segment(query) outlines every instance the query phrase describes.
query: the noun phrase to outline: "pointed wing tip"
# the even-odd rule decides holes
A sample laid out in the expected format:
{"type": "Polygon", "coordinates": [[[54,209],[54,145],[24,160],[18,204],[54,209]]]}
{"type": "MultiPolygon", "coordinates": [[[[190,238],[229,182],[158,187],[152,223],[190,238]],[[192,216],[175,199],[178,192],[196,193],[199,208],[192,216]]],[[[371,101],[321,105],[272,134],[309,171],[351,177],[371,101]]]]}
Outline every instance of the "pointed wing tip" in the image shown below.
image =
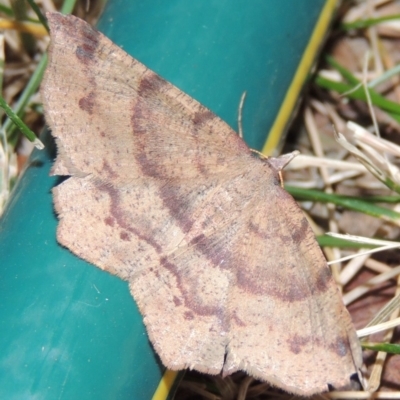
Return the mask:
{"type": "Polygon", "coordinates": [[[59,24],[64,20],[66,19],[66,16],[58,12],[46,12],[46,17],[51,28],[52,25],[59,24]]]}
{"type": "Polygon", "coordinates": [[[56,29],[58,30],[64,28],[66,32],[74,32],[74,27],[80,25],[85,25],[86,23],[85,21],[71,14],[63,14],[59,12],[47,12],[46,15],[47,20],[50,27],[50,36],[52,36],[52,31],[56,29]]]}

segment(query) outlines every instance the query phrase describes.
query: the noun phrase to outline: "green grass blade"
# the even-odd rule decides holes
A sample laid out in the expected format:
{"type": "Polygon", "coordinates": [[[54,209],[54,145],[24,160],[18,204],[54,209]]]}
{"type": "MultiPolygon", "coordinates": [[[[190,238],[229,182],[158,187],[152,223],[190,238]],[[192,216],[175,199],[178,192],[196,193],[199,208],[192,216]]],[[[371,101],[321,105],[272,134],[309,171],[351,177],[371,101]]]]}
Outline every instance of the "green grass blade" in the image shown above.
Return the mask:
{"type": "Polygon", "coordinates": [[[400,224],[400,213],[391,210],[354,197],[344,196],[326,193],[325,192],[311,189],[306,189],[290,186],[285,186],[285,189],[298,200],[306,200],[317,201],[325,203],[331,203],[347,209],[356,211],[379,218],[380,218],[400,224]]]}
{"type": "MultiPolygon", "coordinates": [[[[354,90],[354,85],[349,84],[341,82],[334,81],[318,75],[315,79],[315,83],[322,88],[335,91],[341,94],[345,94],[349,98],[357,100],[367,101],[364,89],[360,87],[354,90]]],[[[400,123],[400,106],[399,104],[386,99],[375,92],[370,91],[370,95],[372,103],[378,107],[385,111],[395,120],[400,123]]]]}
{"type": "Polygon", "coordinates": [[[72,12],[75,7],[77,0],[65,0],[62,7],[61,8],[61,13],[66,14],[68,14],[72,13],[72,12]]]}
{"type": "MultiPolygon", "coordinates": [[[[14,115],[17,115],[20,122],[24,112],[24,110],[33,94],[37,92],[43,76],[47,63],[47,54],[44,54],[36,69],[21,95],[16,105],[12,111],[14,115]]],[[[15,145],[18,139],[17,130],[15,123],[8,113],[9,117],[5,122],[2,129],[7,132],[7,137],[10,144],[15,145]]],[[[64,13],[70,13],[75,6],[76,0],[66,0],[61,10],[64,13]]],[[[29,141],[31,136],[25,129],[18,126],[19,129],[28,137],[29,141]]]]}
{"type": "Polygon", "coordinates": [[[363,198],[363,201],[373,203],[382,203],[395,204],[400,203],[400,196],[369,196],[363,198]]]}
{"type": "Polygon", "coordinates": [[[352,74],[350,70],[347,69],[338,63],[334,58],[330,56],[326,56],[325,58],[329,65],[338,71],[342,76],[344,78],[350,83],[355,84],[353,85],[361,84],[361,81],[352,74]]]}
{"type": "Polygon", "coordinates": [[[361,345],[363,348],[372,350],[376,351],[380,351],[392,354],[400,354],[400,345],[398,344],[387,343],[383,343],[363,342],[361,340],[361,345]]]}
{"type": "Polygon", "coordinates": [[[6,6],[2,4],[0,4],[0,12],[5,14],[6,15],[10,17],[13,17],[13,12],[11,8],[6,6]]]}
{"type": "Polygon", "coordinates": [[[348,23],[344,23],[340,25],[340,28],[344,30],[360,29],[364,29],[387,21],[400,19],[400,14],[392,14],[394,15],[390,15],[381,17],[365,19],[361,20],[357,20],[353,22],[348,23]]]}
{"type": "Polygon", "coordinates": [[[5,112],[10,119],[19,129],[27,138],[30,141],[34,143],[37,148],[41,149],[45,148],[43,144],[36,136],[25,124],[6,102],[2,96],[0,96],[0,106],[5,112]]]}
{"type": "Polygon", "coordinates": [[[371,248],[372,249],[377,247],[377,245],[368,244],[362,243],[358,243],[353,241],[335,237],[333,237],[329,235],[319,235],[318,237],[317,235],[317,240],[318,244],[322,247],[336,247],[340,248],[363,249],[367,249],[371,248]]]}
{"type": "MultiPolygon", "coordinates": [[[[360,100],[367,102],[367,98],[365,92],[365,88],[361,86],[361,81],[354,76],[351,72],[341,65],[333,58],[328,56],[326,59],[329,64],[341,74],[344,79],[348,81],[351,85],[340,82],[336,82],[320,76],[316,77],[315,82],[320,86],[326,89],[336,91],[341,94],[345,94],[348,98],[360,100]]],[[[394,119],[400,123],[400,105],[397,103],[389,100],[382,96],[370,87],[366,90],[368,90],[372,104],[388,113],[394,119]]]]}
{"type": "MultiPolygon", "coordinates": [[[[40,61],[35,71],[23,91],[13,111],[15,115],[16,113],[21,119],[25,109],[32,95],[37,92],[39,86],[41,82],[44,71],[47,64],[47,55],[44,55],[40,61]]],[[[4,124],[3,128],[7,133],[8,139],[11,144],[15,145],[18,139],[16,129],[12,124],[11,116],[10,119],[6,120],[4,124]]]]}
{"type": "Polygon", "coordinates": [[[49,29],[46,18],[44,16],[34,0],[27,0],[27,1],[37,16],[39,20],[48,32],[49,32],[49,29]]]}

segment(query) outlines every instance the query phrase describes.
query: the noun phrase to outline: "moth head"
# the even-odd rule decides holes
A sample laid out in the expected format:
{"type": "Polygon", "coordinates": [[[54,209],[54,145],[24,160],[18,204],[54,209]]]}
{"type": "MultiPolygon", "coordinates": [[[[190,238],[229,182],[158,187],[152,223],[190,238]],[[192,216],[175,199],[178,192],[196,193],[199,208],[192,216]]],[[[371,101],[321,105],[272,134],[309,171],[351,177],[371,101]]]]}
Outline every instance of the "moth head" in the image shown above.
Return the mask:
{"type": "Polygon", "coordinates": [[[262,153],[258,153],[262,160],[264,160],[268,166],[272,169],[273,175],[274,178],[278,178],[280,182],[280,185],[283,187],[282,171],[284,167],[292,161],[294,157],[301,153],[297,150],[290,153],[285,154],[278,157],[265,157],[262,153]]]}

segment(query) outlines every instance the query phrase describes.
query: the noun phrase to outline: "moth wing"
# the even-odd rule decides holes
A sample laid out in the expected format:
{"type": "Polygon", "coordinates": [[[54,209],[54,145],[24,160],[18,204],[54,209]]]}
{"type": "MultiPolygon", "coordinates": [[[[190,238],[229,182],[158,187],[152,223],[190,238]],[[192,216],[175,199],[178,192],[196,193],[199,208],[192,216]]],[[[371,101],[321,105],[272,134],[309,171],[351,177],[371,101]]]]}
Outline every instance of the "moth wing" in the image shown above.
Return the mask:
{"type": "Polygon", "coordinates": [[[239,258],[243,260],[243,266],[236,271],[236,278],[229,292],[228,308],[230,313],[230,336],[224,373],[230,374],[238,370],[247,371],[250,375],[269,382],[290,392],[307,396],[334,388],[350,387],[352,375],[357,374],[362,362],[359,341],[352,323],[322,252],[304,215],[292,197],[278,185],[266,196],[261,192],[253,205],[243,210],[243,229],[237,242],[239,258]]]}
{"type": "Polygon", "coordinates": [[[71,177],[54,189],[55,202],[59,216],[58,240],[76,254],[103,269],[115,274],[129,282],[131,291],[142,314],[152,343],[166,366],[172,369],[192,368],[213,374],[221,373],[229,337],[229,322],[227,318],[228,295],[232,282],[232,272],[236,264],[235,251],[237,233],[241,226],[242,206],[251,201],[253,194],[246,178],[254,168],[224,181],[188,180],[185,185],[175,185],[170,182],[163,185],[157,184],[155,180],[127,187],[116,188],[88,176],[81,178],[71,177]]]}
{"type": "Polygon", "coordinates": [[[83,176],[87,175],[117,184],[126,185],[144,176],[157,179],[197,179],[198,174],[209,176],[224,173],[229,167],[230,161],[250,151],[247,146],[228,125],[199,103],[151,71],[85,22],[71,15],[66,16],[56,13],[48,13],[51,32],[51,42],[49,50],[49,61],[41,91],[46,117],[53,134],[57,139],[58,155],[53,169],[54,174],[83,176]]]}

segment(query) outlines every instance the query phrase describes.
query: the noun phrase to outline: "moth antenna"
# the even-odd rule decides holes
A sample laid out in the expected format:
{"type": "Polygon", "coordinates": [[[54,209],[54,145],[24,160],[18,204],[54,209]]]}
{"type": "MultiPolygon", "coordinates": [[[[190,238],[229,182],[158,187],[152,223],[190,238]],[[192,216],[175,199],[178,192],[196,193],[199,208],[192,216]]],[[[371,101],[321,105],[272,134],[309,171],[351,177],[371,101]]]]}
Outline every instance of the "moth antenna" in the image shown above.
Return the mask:
{"type": "Polygon", "coordinates": [[[250,151],[256,154],[261,158],[264,159],[268,159],[268,156],[265,155],[257,150],[250,148],[250,151]]]}
{"type": "Polygon", "coordinates": [[[238,134],[241,139],[243,139],[243,135],[242,118],[242,112],[244,104],[244,103],[247,93],[245,90],[242,94],[239,104],[238,111],[238,134]]]}

